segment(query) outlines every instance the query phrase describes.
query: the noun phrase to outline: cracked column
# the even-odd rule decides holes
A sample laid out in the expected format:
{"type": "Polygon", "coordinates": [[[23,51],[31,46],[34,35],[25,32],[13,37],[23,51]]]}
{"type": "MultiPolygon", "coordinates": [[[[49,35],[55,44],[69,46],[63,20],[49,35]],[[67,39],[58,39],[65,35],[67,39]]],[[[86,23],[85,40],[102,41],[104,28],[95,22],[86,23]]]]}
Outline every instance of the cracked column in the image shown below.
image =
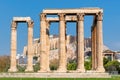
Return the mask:
{"type": "Polygon", "coordinates": [[[59,63],[58,72],[66,72],[67,68],[66,70],[66,62],[67,64],[66,59],[66,45],[65,34],[66,36],[65,29],[65,14],[62,13],[60,14],[59,15],[60,24],[59,22],[60,25],[59,30],[60,30],[59,35],[59,63]]]}
{"type": "Polygon", "coordinates": [[[40,25],[40,49],[41,47],[40,52],[40,70],[37,72],[47,72],[47,68],[46,65],[47,67],[46,63],[47,65],[46,59],[47,61],[47,57],[46,48],[47,50],[46,43],[46,14],[45,13],[41,13],[40,18],[41,18],[40,25]]]}
{"type": "Polygon", "coordinates": [[[7,71],[12,72],[17,72],[18,71],[16,65],[16,54],[17,44],[16,46],[17,40],[16,42],[17,36],[17,31],[16,33],[17,23],[14,21],[12,21],[11,34],[11,54],[10,61],[11,59],[10,65],[10,69],[7,71]]]}
{"type": "Polygon", "coordinates": [[[50,48],[50,43],[49,34],[49,30],[50,22],[48,21],[46,21],[46,32],[47,30],[46,34],[47,32],[46,39],[46,56],[47,54],[46,59],[47,65],[46,63],[47,71],[48,73],[50,71],[49,64],[49,60],[50,48]]]}
{"type": "Polygon", "coordinates": [[[85,72],[84,63],[84,14],[83,13],[79,13],[78,15],[77,13],[78,19],[78,46],[77,44],[78,49],[78,53],[77,58],[78,56],[77,65],[77,71],[80,72],[85,72]]]}
{"type": "Polygon", "coordinates": [[[34,23],[32,21],[28,21],[28,47],[27,45],[28,51],[28,56],[27,63],[27,67],[25,71],[33,71],[33,42],[32,44],[33,40],[33,27],[34,23]]]}
{"type": "Polygon", "coordinates": [[[96,34],[97,40],[97,46],[96,44],[97,50],[97,54],[98,58],[97,56],[98,60],[97,72],[105,72],[105,70],[103,66],[103,41],[102,28],[102,22],[103,16],[102,18],[102,13],[98,13],[97,18],[97,36],[96,34]]]}

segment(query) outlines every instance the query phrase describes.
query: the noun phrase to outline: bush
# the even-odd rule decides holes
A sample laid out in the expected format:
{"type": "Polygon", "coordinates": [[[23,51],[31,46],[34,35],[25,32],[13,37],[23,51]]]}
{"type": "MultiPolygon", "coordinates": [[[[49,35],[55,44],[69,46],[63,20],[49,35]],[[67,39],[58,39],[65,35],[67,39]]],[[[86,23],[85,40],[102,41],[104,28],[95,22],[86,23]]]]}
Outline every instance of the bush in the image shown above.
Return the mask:
{"type": "Polygon", "coordinates": [[[120,72],[120,62],[116,61],[109,61],[105,66],[105,70],[109,72],[113,71],[117,71],[120,72]]]}
{"type": "Polygon", "coordinates": [[[18,65],[17,64],[18,72],[25,72],[26,66],[22,66],[18,65]]]}
{"type": "Polygon", "coordinates": [[[91,70],[92,66],[92,65],[91,61],[85,61],[84,66],[85,64],[85,69],[87,70],[91,70]]]}
{"type": "Polygon", "coordinates": [[[50,61],[50,70],[57,70],[59,64],[57,63],[59,63],[58,59],[54,59],[50,61]]]}
{"type": "Polygon", "coordinates": [[[55,65],[50,65],[50,70],[57,70],[58,67],[55,65]]]}
{"type": "Polygon", "coordinates": [[[0,72],[7,72],[10,66],[10,57],[8,56],[0,56],[0,72]]]}
{"type": "Polygon", "coordinates": [[[40,63],[36,63],[33,67],[34,68],[34,72],[38,72],[36,71],[40,70],[40,63]]]}
{"type": "Polygon", "coordinates": [[[86,70],[91,70],[92,66],[92,57],[90,56],[86,58],[88,59],[86,61],[85,59],[84,65],[86,70]]]}
{"type": "Polygon", "coordinates": [[[76,62],[70,62],[72,63],[68,63],[67,66],[67,70],[76,70],[77,64],[76,62]]]}
{"type": "Polygon", "coordinates": [[[103,60],[103,64],[106,65],[110,60],[109,59],[104,57],[103,60]]]}

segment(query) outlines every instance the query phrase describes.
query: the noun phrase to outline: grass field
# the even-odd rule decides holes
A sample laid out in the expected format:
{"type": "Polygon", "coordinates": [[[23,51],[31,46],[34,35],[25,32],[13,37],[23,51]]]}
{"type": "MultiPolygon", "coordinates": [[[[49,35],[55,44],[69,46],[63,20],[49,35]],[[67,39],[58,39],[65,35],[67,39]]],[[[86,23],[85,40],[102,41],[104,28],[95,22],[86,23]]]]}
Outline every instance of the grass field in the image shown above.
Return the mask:
{"type": "Polygon", "coordinates": [[[0,80],[120,80],[120,76],[112,76],[112,78],[0,78],[0,80]]]}

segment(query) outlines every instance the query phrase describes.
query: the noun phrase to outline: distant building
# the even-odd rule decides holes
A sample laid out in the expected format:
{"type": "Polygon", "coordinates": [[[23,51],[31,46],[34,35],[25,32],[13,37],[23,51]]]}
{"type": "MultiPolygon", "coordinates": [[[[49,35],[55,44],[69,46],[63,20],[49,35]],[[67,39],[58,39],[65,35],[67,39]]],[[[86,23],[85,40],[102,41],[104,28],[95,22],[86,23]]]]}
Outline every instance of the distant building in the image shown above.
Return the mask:
{"type": "Polygon", "coordinates": [[[103,53],[104,57],[112,61],[115,60],[119,61],[120,63],[120,53],[116,51],[109,50],[105,50],[103,53]]]}

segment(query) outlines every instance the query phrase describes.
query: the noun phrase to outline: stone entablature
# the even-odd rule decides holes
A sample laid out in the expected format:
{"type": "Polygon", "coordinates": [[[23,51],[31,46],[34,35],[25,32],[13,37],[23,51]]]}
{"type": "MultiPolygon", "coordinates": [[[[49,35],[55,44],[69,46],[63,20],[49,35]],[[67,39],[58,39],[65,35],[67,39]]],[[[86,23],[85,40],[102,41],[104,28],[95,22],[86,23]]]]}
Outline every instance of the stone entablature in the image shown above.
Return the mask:
{"type": "Polygon", "coordinates": [[[13,17],[13,21],[22,22],[27,22],[31,20],[31,18],[29,17],[13,17]]]}
{"type": "Polygon", "coordinates": [[[88,15],[91,14],[95,14],[100,12],[103,13],[103,9],[99,8],[81,8],[77,9],[45,9],[44,8],[43,13],[50,14],[56,14],[61,13],[70,14],[83,13],[88,15]]]}

